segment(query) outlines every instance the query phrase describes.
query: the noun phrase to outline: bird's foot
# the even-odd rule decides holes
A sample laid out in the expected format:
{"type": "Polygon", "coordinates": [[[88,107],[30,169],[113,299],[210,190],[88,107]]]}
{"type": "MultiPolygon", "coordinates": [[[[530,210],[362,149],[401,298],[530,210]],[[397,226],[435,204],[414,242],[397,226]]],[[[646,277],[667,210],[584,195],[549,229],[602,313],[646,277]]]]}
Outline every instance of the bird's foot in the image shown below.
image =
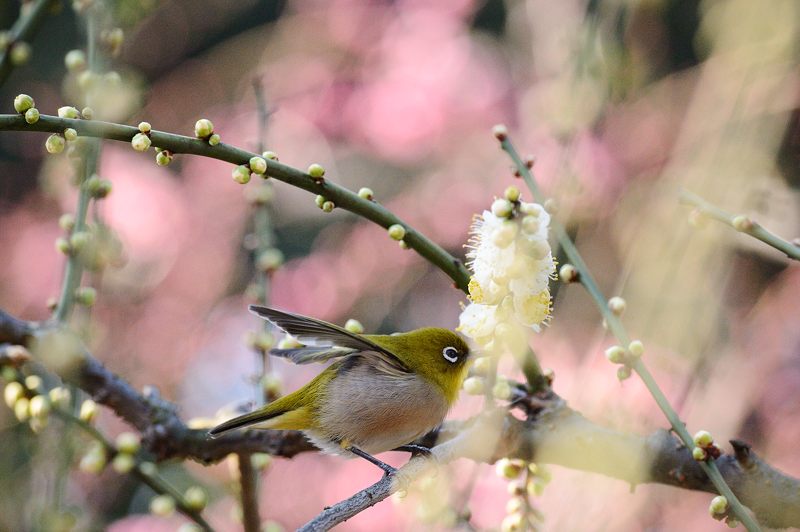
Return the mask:
{"type": "Polygon", "coordinates": [[[393,467],[378,459],[366,452],[354,446],[349,446],[345,449],[362,458],[363,458],[383,470],[385,477],[395,474],[397,470],[393,467]]]}
{"type": "Polygon", "coordinates": [[[427,447],[421,445],[411,444],[403,445],[392,450],[396,451],[407,452],[411,453],[412,457],[420,455],[427,457],[429,457],[432,453],[431,449],[427,447]]]}

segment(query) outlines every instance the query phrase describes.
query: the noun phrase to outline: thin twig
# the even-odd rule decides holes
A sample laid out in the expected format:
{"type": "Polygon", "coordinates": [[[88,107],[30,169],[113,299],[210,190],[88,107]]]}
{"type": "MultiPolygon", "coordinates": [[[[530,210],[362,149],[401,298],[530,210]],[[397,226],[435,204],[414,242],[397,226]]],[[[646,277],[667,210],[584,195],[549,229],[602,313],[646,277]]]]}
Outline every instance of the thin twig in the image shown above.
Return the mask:
{"type": "Polygon", "coordinates": [[[256,469],[253,467],[250,455],[242,453],[238,455],[239,482],[241,491],[240,495],[241,501],[243,523],[245,532],[259,532],[261,525],[258,503],[258,478],[256,469]]]}
{"type": "Polygon", "coordinates": [[[680,200],[682,204],[693,206],[704,214],[729,226],[740,232],[747,234],[784,253],[791,259],[800,260],[800,246],[794,244],[785,240],[766,229],[758,223],[748,218],[741,219],[741,223],[735,225],[734,221],[738,216],[727,212],[688,190],[683,189],[680,193],[680,200]]]}
{"type": "MultiPolygon", "coordinates": [[[[624,349],[630,344],[631,339],[618,317],[609,310],[606,299],[574,244],[564,228],[558,221],[552,220],[550,226],[568,258],[579,273],[580,281],[589,293],[606,321],[610,330],[624,349]]],[[[638,374],[675,431],[687,448],[693,449],[694,442],[686,427],[668,401],[641,358],[631,357],[630,367],[638,374]]],[[[701,468],[705,471],[720,494],[726,497],[737,519],[742,522],[750,532],[758,531],[760,528],[735,495],[720,474],[714,462],[700,462],[701,468]]],[[[545,204],[546,198],[537,185],[529,168],[522,160],[508,137],[504,136],[500,142],[502,149],[508,153],[536,201],[545,204]]]]}

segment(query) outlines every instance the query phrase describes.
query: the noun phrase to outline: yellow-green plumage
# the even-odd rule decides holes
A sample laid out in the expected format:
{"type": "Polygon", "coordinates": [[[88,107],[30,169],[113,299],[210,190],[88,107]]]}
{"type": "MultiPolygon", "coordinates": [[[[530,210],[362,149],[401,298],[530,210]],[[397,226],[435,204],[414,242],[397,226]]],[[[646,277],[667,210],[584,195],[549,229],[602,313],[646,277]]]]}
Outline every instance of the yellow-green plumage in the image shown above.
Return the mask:
{"type": "Polygon", "coordinates": [[[271,321],[303,341],[320,343],[295,349],[273,350],[274,355],[286,357],[299,364],[335,360],[332,364],[305,386],[257,410],[221,424],[210,431],[212,436],[240,427],[302,430],[319,447],[330,452],[342,452],[343,447],[359,449],[368,453],[378,453],[410,443],[438,425],[457,398],[467,367],[468,346],[458,335],[446,329],[426,328],[395,335],[357,335],[331,324],[263,307],[250,307],[254,312],[271,321]]]}

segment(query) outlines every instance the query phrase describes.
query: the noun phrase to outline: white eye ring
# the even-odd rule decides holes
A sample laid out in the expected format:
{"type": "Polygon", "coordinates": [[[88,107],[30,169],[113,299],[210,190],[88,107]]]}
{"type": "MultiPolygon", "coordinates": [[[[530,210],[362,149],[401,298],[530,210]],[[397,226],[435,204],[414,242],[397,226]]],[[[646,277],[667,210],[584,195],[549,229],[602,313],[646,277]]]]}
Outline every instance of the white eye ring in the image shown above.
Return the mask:
{"type": "Polygon", "coordinates": [[[451,346],[443,348],[442,355],[448,362],[453,363],[457,362],[458,358],[458,353],[457,349],[451,346]]]}

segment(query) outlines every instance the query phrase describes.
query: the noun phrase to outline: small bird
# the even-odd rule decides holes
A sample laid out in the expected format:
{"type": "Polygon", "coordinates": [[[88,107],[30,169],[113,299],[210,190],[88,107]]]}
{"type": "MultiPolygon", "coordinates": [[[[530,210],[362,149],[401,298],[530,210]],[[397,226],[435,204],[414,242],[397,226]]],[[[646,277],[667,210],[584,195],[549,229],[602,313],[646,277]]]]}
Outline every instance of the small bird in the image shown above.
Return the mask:
{"type": "Polygon", "coordinates": [[[441,328],[426,328],[390,335],[359,335],[327,322],[252,304],[249,311],[271,322],[307,345],[296,348],[271,350],[271,354],[287,358],[296,364],[335,361],[305,386],[254,411],[222,423],[209,431],[210,436],[215,437],[234,429],[245,427],[302,431],[318,447],[328,453],[361,457],[380,467],[388,475],[395,469],[371,455],[391,450],[426,453],[428,448],[410,444],[438,426],[456,400],[466,372],[469,347],[455,332],[441,328]]]}

